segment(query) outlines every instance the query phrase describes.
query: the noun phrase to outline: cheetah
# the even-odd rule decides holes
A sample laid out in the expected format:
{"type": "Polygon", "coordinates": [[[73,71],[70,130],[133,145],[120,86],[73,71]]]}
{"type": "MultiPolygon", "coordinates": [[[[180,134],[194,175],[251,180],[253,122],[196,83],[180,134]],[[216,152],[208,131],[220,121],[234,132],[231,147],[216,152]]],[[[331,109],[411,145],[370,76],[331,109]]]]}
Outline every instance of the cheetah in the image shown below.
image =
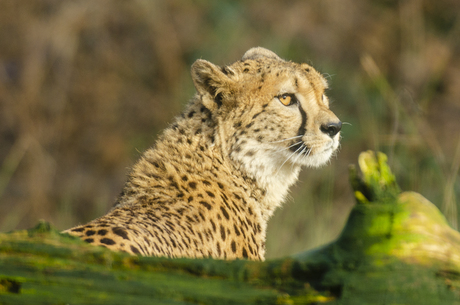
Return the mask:
{"type": "Polygon", "coordinates": [[[132,168],[126,183],[113,208],[105,215],[88,223],[64,231],[94,245],[103,246],[116,251],[123,251],[134,255],[175,257],[231,259],[244,258],[254,260],[264,260],[267,222],[286,197],[289,187],[296,182],[301,166],[318,167],[328,162],[338,149],[342,123],[330,109],[325,90],[329,87],[324,77],[308,64],[286,61],[267,49],[256,47],[247,51],[241,59],[229,65],[220,67],[205,60],[198,59],[191,67],[191,74],[197,92],[184,111],[132,168]]]}

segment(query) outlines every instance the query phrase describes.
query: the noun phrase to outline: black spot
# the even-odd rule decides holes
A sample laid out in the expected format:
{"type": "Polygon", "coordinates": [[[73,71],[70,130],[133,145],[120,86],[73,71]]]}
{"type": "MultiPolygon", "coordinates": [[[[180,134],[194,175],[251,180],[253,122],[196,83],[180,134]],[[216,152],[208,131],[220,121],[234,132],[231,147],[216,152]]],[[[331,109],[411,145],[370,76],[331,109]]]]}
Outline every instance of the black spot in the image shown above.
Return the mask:
{"type": "Polygon", "coordinates": [[[113,233],[121,237],[126,240],[129,240],[127,232],[124,228],[118,227],[112,229],[113,233]]]}
{"type": "Polygon", "coordinates": [[[176,183],[178,182],[173,181],[169,184],[175,188],[179,188],[178,184],[176,183]]]}
{"type": "Polygon", "coordinates": [[[146,173],[147,177],[154,179],[158,179],[161,177],[153,173],[146,173]]]}
{"type": "Polygon", "coordinates": [[[252,118],[253,119],[257,118],[257,116],[258,116],[265,111],[263,109],[262,111],[254,115],[252,118]]]}
{"type": "Polygon", "coordinates": [[[188,115],[189,118],[192,118],[195,113],[195,112],[193,109],[188,115]]]}
{"type": "Polygon", "coordinates": [[[246,68],[242,71],[245,73],[249,72],[249,70],[250,69],[246,68]]]}
{"type": "Polygon", "coordinates": [[[221,243],[217,242],[217,252],[219,256],[221,255],[221,251],[220,244],[221,243]]]}
{"type": "Polygon", "coordinates": [[[238,200],[241,200],[241,197],[235,193],[233,193],[234,197],[238,200]]]}
{"type": "Polygon", "coordinates": [[[296,76],[295,81],[295,85],[298,89],[298,80],[296,76]]]}
{"type": "Polygon", "coordinates": [[[306,72],[310,72],[310,68],[306,68],[305,70],[306,72]]]}
{"type": "Polygon", "coordinates": [[[86,231],[85,235],[87,236],[91,236],[95,234],[96,232],[93,230],[90,230],[86,231]]]}
{"type": "Polygon", "coordinates": [[[260,224],[257,224],[257,232],[260,233],[261,233],[261,228],[260,224]]]}
{"type": "Polygon", "coordinates": [[[218,93],[215,97],[214,100],[218,107],[221,107],[222,105],[222,93],[218,93]]]}
{"type": "Polygon", "coordinates": [[[226,237],[226,233],[224,228],[221,224],[220,226],[220,231],[222,240],[225,241],[226,237]]]}
{"type": "Polygon", "coordinates": [[[90,238],[84,239],[84,241],[88,243],[93,243],[94,241],[94,239],[90,238]]]}
{"type": "MultiPolygon", "coordinates": [[[[173,223],[171,223],[168,219],[167,221],[166,219],[165,224],[170,230],[174,230],[175,227],[173,223]]],[[[167,215],[162,215],[165,216],[167,215]]]]}
{"type": "Polygon", "coordinates": [[[85,230],[85,228],[81,227],[79,228],[75,228],[70,231],[74,232],[81,232],[85,230]]]}
{"type": "Polygon", "coordinates": [[[240,128],[242,124],[242,122],[238,122],[234,124],[234,128],[240,128]]]}
{"type": "Polygon", "coordinates": [[[212,206],[208,203],[204,201],[202,201],[198,202],[209,210],[213,209],[212,208],[212,206]]]}
{"type": "Polygon", "coordinates": [[[244,258],[248,258],[248,254],[246,250],[247,249],[243,247],[243,251],[242,254],[244,258]]]}
{"type": "Polygon", "coordinates": [[[215,198],[215,197],[214,193],[210,192],[211,191],[206,191],[206,192],[210,197],[215,198]]]}
{"type": "Polygon", "coordinates": [[[140,254],[140,251],[135,247],[131,245],[130,248],[133,253],[140,254]]]}
{"type": "Polygon", "coordinates": [[[188,177],[184,175],[184,177],[183,175],[181,179],[184,181],[187,181],[188,179],[188,177]]]}
{"type": "Polygon", "coordinates": [[[189,182],[189,184],[188,184],[192,189],[196,189],[196,182],[189,182]]]}
{"type": "Polygon", "coordinates": [[[100,240],[100,243],[108,245],[112,245],[116,244],[114,240],[108,238],[104,238],[100,240]]]}
{"type": "Polygon", "coordinates": [[[214,232],[216,232],[216,226],[213,220],[211,219],[210,221],[214,232]]]}
{"type": "Polygon", "coordinates": [[[234,229],[237,236],[241,236],[239,235],[241,234],[236,225],[235,223],[234,225],[234,229]]]}
{"type": "Polygon", "coordinates": [[[193,199],[193,197],[191,195],[188,199],[189,204],[193,199]]]}
{"type": "Polygon", "coordinates": [[[98,231],[97,234],[102,236],[106,235],[108,231],[104,229],[102,229],[98,231]]]}
{"type": "Polygon", "coordinates": [[[218,184],[219,188],[223,189],[225,187],[219,182],[216,183],[218,184]]]}
{"type": "Polygon", "coordinates": [[[203,180],[203,184],[207,185],[208,186],[212,185],[211,184],[209,181],[205,180],[203,180]]]}
{"type": "Polygon", "coordinates": [[[225,208],[222,206],[220,208],[224,216],[228,221],[229,219],[229,215],[225,208]]]}
{"type": "Polygon", "coordinates": [[[236,253],[236,245],[235,241],[232,241],[231,244],[232,252],[235,253],[236,253]]]}
{"type": "Polygon", "coordinates": [[[245,156],[250,157],[254,156],[255,155],[255,151],[249,150],[251,151],[246,152],[245,156]]]}

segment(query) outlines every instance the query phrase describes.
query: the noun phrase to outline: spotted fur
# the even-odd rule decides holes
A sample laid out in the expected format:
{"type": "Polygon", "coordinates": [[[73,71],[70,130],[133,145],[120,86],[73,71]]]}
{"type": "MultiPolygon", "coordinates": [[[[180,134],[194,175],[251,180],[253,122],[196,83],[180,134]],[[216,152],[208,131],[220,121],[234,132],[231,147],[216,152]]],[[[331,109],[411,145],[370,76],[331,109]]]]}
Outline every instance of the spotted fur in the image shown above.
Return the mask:
{"type": "Polygon", "coordinates": [[[153,148],[147,150],[133,167],[125,186],[114,207],[108,214],[90,222],[65,231],[92,244],[130,253],[151,256],[186,257],[208,257],[228,259],[243,258],[264,260],[267,221],[286,196],[288,189],[296,180],[302,166],[316,167],[326,163],[338,148],[341,123],[329,109],[328,100],[324,93],[327,86],[325,79],[312,66],[285,61],[272,52],[262,48],[253,48],[246,52],[242,59],[228,66],[220,67],[204,60],[197,60],[192,67],[192,76],[197,92],[182,114],[160,137],[153,148]]]}

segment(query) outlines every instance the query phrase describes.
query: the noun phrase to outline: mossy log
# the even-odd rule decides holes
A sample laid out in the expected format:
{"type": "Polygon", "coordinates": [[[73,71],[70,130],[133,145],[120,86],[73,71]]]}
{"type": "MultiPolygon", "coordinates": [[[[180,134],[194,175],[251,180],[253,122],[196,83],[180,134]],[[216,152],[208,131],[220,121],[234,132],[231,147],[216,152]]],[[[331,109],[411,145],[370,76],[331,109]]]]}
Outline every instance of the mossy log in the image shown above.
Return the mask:
{"type": "Polygon", "coordinates": [[[29,230],[0,234],[0,304],[262,304],[430,304],[460,304],[460,234],[448,226],[444,217],[434,205],[417,193],[400,191],[382,153],[365,152],[359,156],[359,165],[363,174],[360,179],[352,166],[350,172],[351,181],[357,202],[340,237],[334,242],[317,249],[282,259],[259,262],[242,260],[226,261],[207,259],[173,259],[132,256],[89,245],[68,235],[59,233],[44,222],[29,230]]]}

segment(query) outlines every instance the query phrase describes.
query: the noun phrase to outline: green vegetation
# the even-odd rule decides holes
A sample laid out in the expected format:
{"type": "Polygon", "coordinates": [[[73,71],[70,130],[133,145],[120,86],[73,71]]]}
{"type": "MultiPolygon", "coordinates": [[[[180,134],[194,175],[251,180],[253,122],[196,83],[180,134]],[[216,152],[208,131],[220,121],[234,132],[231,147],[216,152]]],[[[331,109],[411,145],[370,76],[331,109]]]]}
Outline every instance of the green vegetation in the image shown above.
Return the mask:
{"type": "Polygon", "coordinates": [[[101,247],[95,247],[69,235],[60,233],[43,221],[33,229],[0,234],[0,304],[7,304],[196,304],[358,304],[363,305],[386,304],[429,305],[438,304],[447,305],[460,303],[460,233],[452,229],[438,209],[419,194],[411,192],[401,193],[387,164],[385,154],[369,152],[361,153],[359,163],[364,177],[359,179],[354,169],[350,175],[356,196],[357,203],[352,210],[344,230],[337,240],[325,246],[287,258],[260,262],[241,260],[229,261],[206,259],[173,259],[131,256],[127,254],[113,252],[101,247]]]}
{"type": "Polygon", "coordinates": [[[363,0],[319,1],[215,1],[155,0],[116,1],[26,0],[16,1],[0,0],[0,232],[29,228],[39,219],[45,219],[60,229],[91,220],[105,213],[113,203],[125,180],[127,171],[142,151],[153,144],[158,133],[171,122],[194,92],[188,68],[198,57],[224,65],[238,59],[251,47],[259,45],[271,49],[286,59],[310,62],[328,77],[333,111],[345,122],[341,150],[328,166],[321,169],[306,169],[284,208],[276,212],[268,227],[267,257],[281,257],[328,243],[339,235],[352,207],[353,195],[346,178],[349,164],[355,161],[360,151],[370,149],[384,151],[402,189],[417,191],[436,203],[453,227],[457,227],[458,211],[460,151],[460,39],[460,1],[447,0],[367,1],[363,0]]]}

